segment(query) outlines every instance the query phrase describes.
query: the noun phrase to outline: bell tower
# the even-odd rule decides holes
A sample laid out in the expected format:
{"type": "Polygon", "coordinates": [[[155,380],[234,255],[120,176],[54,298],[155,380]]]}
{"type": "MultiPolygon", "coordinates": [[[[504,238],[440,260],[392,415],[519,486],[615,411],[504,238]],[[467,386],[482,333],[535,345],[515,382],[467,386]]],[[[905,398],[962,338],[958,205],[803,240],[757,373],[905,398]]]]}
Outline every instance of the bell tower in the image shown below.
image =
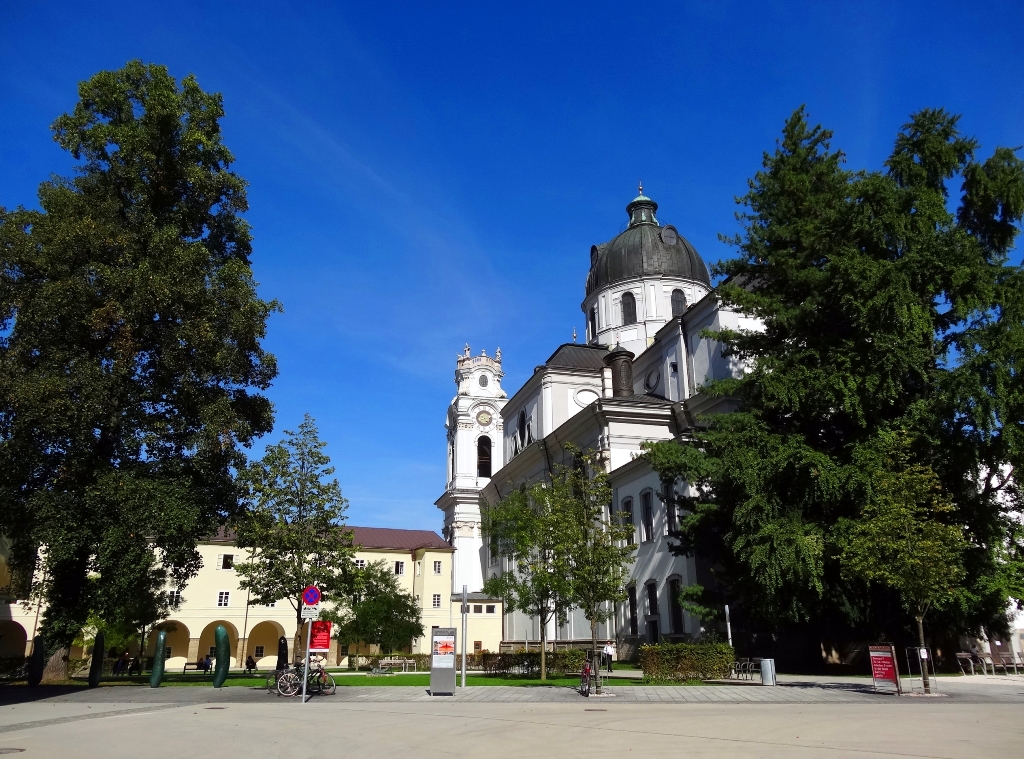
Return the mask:
{"type": "Polygon", "coordinates": [[[456,549],[454,559],[453,592],[459,592],[464,584],[472,592],[482,590],[483,568],[487,559],[482,537],[479,492],[489,481],[491,475],[503,466],[502,423],[500,411],[508,399],[501,387],[501,352],[499,347],[492,359],[483,350],[479,356],[472,356],[468,344],[458,357],[455,373],[457,393],[449,405],[445,426],[447,430],[447,482],[445,492],[435,503],[444,513],[444,536],[456,549]]]}

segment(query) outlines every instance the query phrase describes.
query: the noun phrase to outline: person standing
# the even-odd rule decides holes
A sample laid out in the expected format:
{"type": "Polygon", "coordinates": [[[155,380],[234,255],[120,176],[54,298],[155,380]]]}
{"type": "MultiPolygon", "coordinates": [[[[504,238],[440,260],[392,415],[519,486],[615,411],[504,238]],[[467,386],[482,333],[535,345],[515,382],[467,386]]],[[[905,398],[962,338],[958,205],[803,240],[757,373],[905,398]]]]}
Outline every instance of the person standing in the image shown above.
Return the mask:
{"type": "Polygon", "coordinates": [[[606,660],[607,668],[607,672],[610,673],[612,672],[612,661],[614,650],[610,642],[605,644],[603,651],[603,654],[606,660]]]}

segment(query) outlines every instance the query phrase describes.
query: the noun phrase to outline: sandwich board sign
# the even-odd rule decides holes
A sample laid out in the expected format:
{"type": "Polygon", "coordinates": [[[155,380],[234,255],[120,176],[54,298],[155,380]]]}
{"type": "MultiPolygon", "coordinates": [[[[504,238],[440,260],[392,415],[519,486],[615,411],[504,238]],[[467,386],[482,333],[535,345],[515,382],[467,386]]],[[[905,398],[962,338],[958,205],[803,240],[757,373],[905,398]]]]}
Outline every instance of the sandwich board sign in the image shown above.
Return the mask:
{"type": "Polygon", "coordinates": [[[876,690],[880,690],[902,694],[894,645],[870,645],[869,654],[873,683],[876,690]]]}
{"type": "Polygon", "coordinates": [[[431,656],[430,689],[431,695],[454,695],[456,686],[456,628],[438,628],[431,629],[431,656]]]}

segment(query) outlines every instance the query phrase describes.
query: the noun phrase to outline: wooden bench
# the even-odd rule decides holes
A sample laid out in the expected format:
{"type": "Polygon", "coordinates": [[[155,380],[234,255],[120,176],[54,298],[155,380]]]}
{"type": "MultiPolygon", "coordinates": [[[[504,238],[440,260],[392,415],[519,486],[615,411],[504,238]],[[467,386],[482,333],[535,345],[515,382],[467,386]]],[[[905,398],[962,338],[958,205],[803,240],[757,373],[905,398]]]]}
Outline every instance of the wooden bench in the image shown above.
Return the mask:
{"type": "Polygon", "coordinates": [[[974,668],[974,658],[972,654],[968,653],[957,653],[956,656],[957,662],[962,675],[966,676],[967,672],[965,670],[965,663],[969,668],[972,676],[976,674],[974,668]]]}
{"type": "Polygon", "coordinates": [[[403,673],[408,671],[408,666],[412,665],[412,671],[417,671],[416,661],[413,659],[399,658],[391,658],[387,659],[383,659],[379,662],[379,666],[382,667],[394,668],[401,667],[403,673]]]}
{"type": "Polygon", "coordinates": [[[190,670],[199,671],[203,671],[202,663],[198,662],[186,662],[183,667],[183,674],[190,670]]]}
{"type": "Polygon", "coordinates": [[[1014,652],[1006,653],[1000,652],[993,656],[994,661],[993,672],[995,671],[995,666],[1000,666],[1003,670],[1005,675],[1009,675],[1008,667],[1012,667],[1014,676],[1017,674],[1017,665],[1016,656],[1014,652]]]}

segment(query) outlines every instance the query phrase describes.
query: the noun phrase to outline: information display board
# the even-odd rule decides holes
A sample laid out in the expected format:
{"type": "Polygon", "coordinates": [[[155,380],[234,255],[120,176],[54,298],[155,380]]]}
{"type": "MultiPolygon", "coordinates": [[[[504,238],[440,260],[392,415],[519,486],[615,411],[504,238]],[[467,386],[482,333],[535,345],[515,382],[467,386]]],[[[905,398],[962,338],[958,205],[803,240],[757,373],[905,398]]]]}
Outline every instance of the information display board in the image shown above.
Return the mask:
{"type": "Polygon", "coordinates": [[[901,688],[898,671],[895,649],[892,645],[873,645],[868,648],[874,687],[878,690],[886,690],[901,694],[901,688]]]}
{"type": "Polygon", "coordinates": [[[431,695],[453,695],[456,687],[456,628],[432,628],[431,635],[431,660],[430,689],[431,695]]]}

